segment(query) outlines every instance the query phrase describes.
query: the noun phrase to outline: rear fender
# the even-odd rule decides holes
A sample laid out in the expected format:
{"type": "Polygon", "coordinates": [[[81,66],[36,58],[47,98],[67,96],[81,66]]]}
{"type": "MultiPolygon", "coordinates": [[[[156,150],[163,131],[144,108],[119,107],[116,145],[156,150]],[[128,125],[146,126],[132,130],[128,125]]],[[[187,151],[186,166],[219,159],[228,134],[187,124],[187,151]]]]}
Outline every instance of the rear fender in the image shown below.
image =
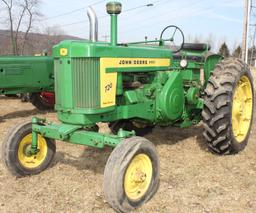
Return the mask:
{"type": "Polygon", "coordinates": [[[204,69],[204,83],[205,88],[210,77],[212,72],[217,64],[223,59],[223,56],[216,54],[210,54],[212,55],[208,55],[205,60],[204,69]]]}

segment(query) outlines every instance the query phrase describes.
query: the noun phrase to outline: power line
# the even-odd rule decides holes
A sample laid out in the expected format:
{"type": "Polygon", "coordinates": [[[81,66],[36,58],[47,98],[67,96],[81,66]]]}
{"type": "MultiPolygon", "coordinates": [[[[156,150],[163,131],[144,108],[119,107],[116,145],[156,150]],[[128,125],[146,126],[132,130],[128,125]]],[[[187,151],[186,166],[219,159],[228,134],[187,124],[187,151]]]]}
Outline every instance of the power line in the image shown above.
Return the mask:
{"type": "MultiPolygon", "coordinates": [[[[193,2],[192,3],[191,1],[189,5],[186,4],[181,6],[181,8],[176,8],[170,11],[171,10],[166,11],[162,13],[161,14],[161,18],[165,16],[169,15],[174,12],[178,11],[182,8],[183,10],[187,8],[191,8],[191,5],[195,6],[196,5],[204,1],[205,0],[198,0],[193,2]]],[[[145,26],[145,22],[148,25],[152,25],[152,23],[148,23],[147,20],[153,20],[160,15],[157,14],[155,15],[154,15],[150,17],[148,17],[145,19],[139,20],[141,21],[139,22],[143,24],[140,26],[136,25],[135,30],[140,29],[141,29],[142,26],[145,26]]],[[[121,33],[134,32],[134,28],[132,25],[132,28],[128,29],[126,27],[126,30],[119,33],[121,33]]],[[[159,22],[163,23],[163,21],[161,20],[153,24],[158,24],[159,22]]],[[[205,11],[205,8],[202,10],[205,11]]],[[[170,2],[169,0],[168,2],[170,2]]]]}
{"type": "MultiPolygon", "coordinates": [[[[56,18],[65,16],[81,11],[85,10],[88,6],[94,6],[102,3],[106,1],[104,0],[100,0],[102,1],[98,1],[94,3],[80,8],[73,10],[72,10],[68,12],[63,13],[50,17],[43,19],[46,20],[54,19],[56,18]]],[[[125,11],[127,12],[131,10],[136,9],[147,6],[154,6],[152,5],[158,2],[163,1],[161,0],[157,0],[159,1],[155,1],[155,2],[144,5],[139,6],[135,8],[132,8],[125,11]]]]}
{"type": "Polygon", "coordinates": [[[249,26],[248,28],[249,22],[249,18],[251,9],[252,9],[250,5],[251,1],[252,0],[245,0],[244,3],[244,16],[243,27],[243,31],[242,48],[242,60],[246,62],[247,64],[248,54],[248,34],[249,26]]]}
{"type": "MultiPolygon", "coordinates": [[[[161,14],[161,18],[173,14],[171,13],[181,10],[194,8],[190,6],[192,5],[195,6],[202,2],[206,2],[203,0],[198,0],[193,2],[191,1],[189,5],[180,6],[182,7],[180,8],[176,8],[172,10],[166,11],[162,13],[161,14]]],[[[153,23],[148,23],[147,20],[153,20],[159,15],[155,15],[153,16],[145,18],[147,19],[140,20],[140,24],[141,23],[143,24],[140,26],[136,25],[135,29],[134,27],[133,27],[129,29],[124,30],[126,31],[122,31],[119,33],[127,33],[136,31],[140,29],[144,26],[152,25],[153,23]]],[[[195,16],[195,15],[207,12],[209,12],[213,9],[219,5],[213,5],[215,6],[210,6],[206,8],[202,8],[201,10],[197,11],[197,13],[191,16],[195,16]]],[[[159,20],[156,22],[155,23],[154,21],[154,25],[158,25],[157,24],[166,22],[168,21],[165,17],[165,20],[159,20]]],[[[233,0],[227,0],[222,3],[228,3],[233,2],[233,0]]]]}
{"type": "MultiPolygon", "coordinates": [[[[141,8],[155,6],[153,5],[163,0],[157,0],[159,1],[155,1],[151,3],[138,6],[127,9],[122,12],[122,14],[125,13],[133,11],[141,8]]],[[[58,26],[63,27],[71,26],[75,25],[90,22],[87,19],[85,20],[83,20],[71,23],[60,25],[58,26]]],[[[109,15],[105,15],[98,17],[98,19],[101,19],[109,17],[109,15]]]]}
{"type": "MultiPolygon", "coordinates": [[[[60,25],[58,26],[60,27],[64,27],[71,26],[75,25],[90,22],[87,20],[82,20],[80,21],[79,21],[71,23],[60,25]]],[[[106,15],[98,17],[98,19],[100,19],[104,18],[109,17],[109,15],[106,15]]]]}
{"type": "Polygon", "coordinates": [[[102,1],[98,1],[94,3],[80,8],[73,10],[72,10],[68,12],[63,13],[50,17],[43,19],[46,20],[54,19],[56,18],[66,16],[80,11],[84,10],[89,6],[94,6],[102,3],[106,1],[104,0],[100,0],[102,1]]]}
{"type": "MultiPolygon", "coordinates": [[[[248,45],[249,47],[247,48],[251,50],[250,54],[250,58],[248,63],[251,65],[254,65],[253,60],[255,60],[254,54],[255,52],[255,46],[256,28],[256,24],[249,23],[249,28],[250,33],[249,38],[250,36],[250,41],[248,45]]],[[[250,20],[255,22],[256,14],[255,12],[256,6],[255,6],[253,1],[251,1],[250,14],[250,20]]]]}
{"type": "MultiPolygon", "coordinates": [[[[151,3],[155,5],[154,6],[164,5],[167,6],[170,2],[171,4],[170,0],[164,0],[166,1],[160,0],[158,0],[151,3]],[[160,2],[162,3],[160,4],[156,4],[160,2]]],[[[122,13],[122,14],[128,12],[148,6],[146,5],[141,5],[139,6],[138,6],[124,10],[122,13]]],[[[75,22],[63,25],[60,25],[60,27],[64,27],[88,22],[88,20],[84,20],[76,22],[75,22]]],[[[158,16],[158,15],[159,14],[155,15],[146,19],[140,20],[139,20],[143,25],[144,27],[144,23],[147,23],[151,25],[153,24],[151,23],[146,22],[148,21],[146,20],[153,19],[158,16]]],[[[174,10],[169,10],[163,13],[161,13],[161,17],[164,16],[171,14],[171,12],[177,11],[181,8],[177,8],[174,10]]],[[[204,1],[205,0],[195,0],[197,1],[192,2],[191,1],[192,5],[196,5],[204,1]]],[[[183,6],[182,5],[182,9],[186,8],[190,8],[192,6],[187,4],[183,6]]],[[[119,33],[126,33],[127,31],[130,32],[134,32],[134,30],[124,30],[126,31],[122,31],[119,33]]],[[[100,16],[99,19],[105,18],[110,16],[106,15],[103,15],[105,16],[100,16]]],[[[138,28],[136,24],[136,28],[135,30],[140,29],[141,29],[141,26],[139,27],[138,28]]],[[[211,8],[204,8],[203,11],[207,10],[205,9],[209,10],[211,8]]],[[[133,29],[134,29],[133,25],[132,28],[133,29]]]]}

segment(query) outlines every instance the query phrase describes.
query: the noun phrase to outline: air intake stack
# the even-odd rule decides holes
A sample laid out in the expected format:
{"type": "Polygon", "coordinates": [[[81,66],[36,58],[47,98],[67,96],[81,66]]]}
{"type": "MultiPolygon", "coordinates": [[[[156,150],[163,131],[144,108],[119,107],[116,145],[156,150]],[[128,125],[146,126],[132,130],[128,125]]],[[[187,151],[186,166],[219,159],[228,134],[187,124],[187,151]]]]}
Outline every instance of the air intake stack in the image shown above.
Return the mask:
{"type": "Polygon", "coordinates": [[[117,15],[121,13],[122,9],[122,4],[119,2],[108,2],[106,6],[107,12],[111,17],[111,44],[112,46],[116,46],[117,44],[117,15]]]}

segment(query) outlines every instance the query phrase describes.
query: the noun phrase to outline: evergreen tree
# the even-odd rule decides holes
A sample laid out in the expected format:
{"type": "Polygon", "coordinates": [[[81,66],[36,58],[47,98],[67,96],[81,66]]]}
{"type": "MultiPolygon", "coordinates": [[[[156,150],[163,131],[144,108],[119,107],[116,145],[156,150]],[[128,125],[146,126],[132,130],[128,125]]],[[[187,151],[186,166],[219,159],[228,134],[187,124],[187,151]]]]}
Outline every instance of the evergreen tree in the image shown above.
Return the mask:
{"type": "Polygon", "coordinates": [[[234,51],[232,55],[232,56],[237,58],[241,58],[242,52],[241,46],[239,45],[234,51]]]}
{"type": "Polygon", "coordinates": [[[225,57],[226,58],[230,56],[230,52],[228,47],[226,43],[225,41],[221,46],[219,50],[219,53],[217,53],[225,57]]]}
{"type": "Polygon", "coordinates": [[[255,66],[256,54],[256,47],[254,46],[248,49],[248,64],[252,66],[255,66]]]}

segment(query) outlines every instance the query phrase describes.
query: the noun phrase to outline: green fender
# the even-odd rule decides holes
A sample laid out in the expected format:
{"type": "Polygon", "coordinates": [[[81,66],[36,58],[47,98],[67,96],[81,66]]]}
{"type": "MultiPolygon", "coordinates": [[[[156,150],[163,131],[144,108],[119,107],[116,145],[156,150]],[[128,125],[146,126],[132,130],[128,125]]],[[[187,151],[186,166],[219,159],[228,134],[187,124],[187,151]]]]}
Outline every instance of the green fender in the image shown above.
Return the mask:
{"type": "Polygon", "coordinates": [[[218,64],[223,58],[223,56],[216,54],[211,54],[207,56],[205,60],[204,69],[204,74],[205,86],[206,86],[209,79],[211,75],[211,73],[215,67],[217,63],[218,64]]]}

